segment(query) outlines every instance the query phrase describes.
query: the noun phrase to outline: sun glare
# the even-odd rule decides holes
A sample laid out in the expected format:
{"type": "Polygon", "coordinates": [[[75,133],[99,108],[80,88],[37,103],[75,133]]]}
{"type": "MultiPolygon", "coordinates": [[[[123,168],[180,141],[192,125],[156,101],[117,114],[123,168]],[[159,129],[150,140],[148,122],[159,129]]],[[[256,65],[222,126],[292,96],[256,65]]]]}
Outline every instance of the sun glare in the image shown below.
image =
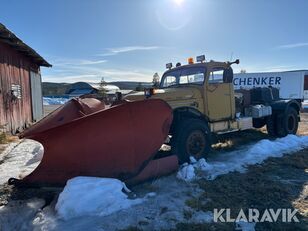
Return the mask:
{"type": "Polygon", "coordinates": [[[173,0],[176,5],[181,6],[183,4],[184,0],[173,0]]]}

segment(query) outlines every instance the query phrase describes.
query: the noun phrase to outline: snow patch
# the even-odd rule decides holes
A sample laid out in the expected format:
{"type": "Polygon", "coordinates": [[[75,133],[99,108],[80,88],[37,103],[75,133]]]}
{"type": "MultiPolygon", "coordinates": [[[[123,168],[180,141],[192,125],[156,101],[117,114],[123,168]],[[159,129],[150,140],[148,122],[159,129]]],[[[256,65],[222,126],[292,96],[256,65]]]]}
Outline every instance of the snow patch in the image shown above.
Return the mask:
{"type": "MultiPolygon", "coordinates": [[[[34,222],[35,230],[111,230],[109,231],[127,229],[128,226],[136,227],[141,230],[165,230],[176,229],[176,225],[180,222],[206,222],[213,219],[210,214],[201,213],[192,211],[192,217],[189,219],[184,216],[184,210],[190,211],[192,209],[185,204],[185,201],[197,196],[203,192],[197,185],[192,183],[188,184],[182,181],[178,181],[174,174],[169,176],[160,178],[155,180],[150,183],[146,183],[141,185],[135,186],[133,190],[137,194],[138,198],[144,198],[142,203],[133,206],[128,209],[124,209],[104,217],[96,216],[86,216],[73,218],[68,220],[60,219],[58,215],[54,210],[54,206],[52,205],[46,207],[39,213],[34,222]]],[[[95,203],[100,199],[105,197],[99,195],[95,203]]]]}
{"type": "Polygon", "coordinates": [[[249,164],[250,165],[262,163],[264,160],[270,157],[280,157],[287,153],[290,153],[298,151],[304,148],[308,147],[308,136],[302,136],[288,135],[288,136],[274,140],[273,141],[265,139],[236,151],[221,154],[216,156],[215,159],[211,159],[207,162],[204,158],[196,162],[192,160],[190,164],[185,163],[181,167],[177,174],[178,178],[185,181],[191,181],[199,178],[214,179],[218,176],[234,171],[244,172],[249,164]]]}
{"type": "Polygon", "coordinates": [[[190,181],[195,179],[196,178],[195,169],[195,164],[191,164],[189,165],[188,163],[184,163],[181,167],[177,174],[177,178],[185,181],[190,181]]]}
{"type": "Polygon", "coordinates": [[[64,104],[68,101],[70,100],[67,98],[55,98],[47,97],[43,97],[43,105],[60,105],[64,104]]]}
{"type": "Polygon", "coordinates": [[[193,211],[192,216],[189,220],[190,223],[201,224],[205,223],[209,223],[213,222],[213,213],[210,211],[205,212],[203,211],[193,211]]]}
{"type": "Polygon", "coordinates": [[[9,146],[4,152],[2,156],[2,162],[4,162],[0,164],[0,185],[6,183],[10,177],[19,178],[25,176],[32,172],[38,165],[43,156],[43,146],[39,143],[35,141],[26,139],[18,143],[14,143],[9,146]]]}
{"type": "Polygon", "coordinates": [[[147,193],[145,197],[148,198],[155,197],[157,194],[154,192],[150,192],[148,193],[147,193]]]}
{"type": "Polygon", "coordinates": [[[68,181],[62,193],[60,194],[55,208],[60,218],[67,220],[74,217],[87,216],[105,216],[121,210],[126,209],[134,205],[142,203],[143,199],[128,199],[128,196],[122,191],[126,189],[125,184],[119,180],[109,178],[87,177],[77,177],[68,181]]]}
{"type": "Polygon", "coordinates": [[[0,206],[0,230],[33,230],[32,223],[31,225],[31,220],[35,217],[38,211],[44,206],[45,202],[44,200],[36,198],[35,198],[23,201],[19,200],[12,200],[5,206],[0,206]]]}

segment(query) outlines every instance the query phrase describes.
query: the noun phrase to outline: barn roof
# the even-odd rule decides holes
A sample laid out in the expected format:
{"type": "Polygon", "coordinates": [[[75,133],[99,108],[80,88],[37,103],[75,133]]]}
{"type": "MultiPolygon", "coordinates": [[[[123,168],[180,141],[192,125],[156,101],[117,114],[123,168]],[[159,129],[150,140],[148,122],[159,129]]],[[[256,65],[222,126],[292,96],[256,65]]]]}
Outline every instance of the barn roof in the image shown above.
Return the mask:
{"type": "Polygon", "coordinates": [[[13,33],[9,30],[2,24],[0,22],[0,41],[1,41],[7,44],[12,47],[16,50],[20,52],[26,56],[30,57],[30,58],[35,61],[33,62],[40,66],[51,67],[52,65],[50,64],[33,49],[26,44],[13,33]]]}

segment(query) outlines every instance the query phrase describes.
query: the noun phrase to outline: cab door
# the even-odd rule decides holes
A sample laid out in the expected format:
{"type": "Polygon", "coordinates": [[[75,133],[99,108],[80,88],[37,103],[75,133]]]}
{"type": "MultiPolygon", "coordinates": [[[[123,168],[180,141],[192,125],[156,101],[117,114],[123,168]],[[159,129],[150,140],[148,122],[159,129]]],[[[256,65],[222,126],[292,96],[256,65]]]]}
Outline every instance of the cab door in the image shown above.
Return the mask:
{"type": "Polygon", "coordinates": [[[232,80],[223,77],[225,69],[221,68],[213,68],[208,70],[206,83],[205,82],[206,99],[209,121],[220,121],[225,120],[234,119],[235,115],[235,106],[234,91],[233,87],[232,80]]]}

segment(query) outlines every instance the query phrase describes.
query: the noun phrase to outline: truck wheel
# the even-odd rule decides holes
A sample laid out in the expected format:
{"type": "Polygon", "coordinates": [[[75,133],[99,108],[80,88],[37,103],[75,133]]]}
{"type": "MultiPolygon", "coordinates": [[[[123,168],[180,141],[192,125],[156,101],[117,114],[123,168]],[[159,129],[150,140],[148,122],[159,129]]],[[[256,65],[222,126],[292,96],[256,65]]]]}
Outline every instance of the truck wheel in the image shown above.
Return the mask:
{"type": "Polygon", "coordinates": [[[264,119],[253,119],[253,127],[256,128],[263,128],[261,127],[265,126],[266,122],[264,119]]]}
{"type": "Polygon", "coordinates": [[[172,139],[172,149],[173,153],[177,154],[181,163],[188,162],[190,156],[191,156],[198,160],[199,159],[206,156],[209,152],[211,148],[211,134],[207,124],[203,121],[198,119],[188,119],[181,124],[178,128],[176,133],[172,139]]]}
{"type": "Polygon", "coordinates": [[[278,136],[277,135],[276,126],[276,118],[273,114],[272,116],[268,116],[266,119],[267,132],[269,136],[274,137],[278,136]]]}
{"type": "Polygon", "coordinates": [[[298,127],[298,112],[293,107],[289,107],[285,112],[277,117],[277,132],[278,136],[283,137],[288,135],[289,134],[296,134],[298,127]]]}

